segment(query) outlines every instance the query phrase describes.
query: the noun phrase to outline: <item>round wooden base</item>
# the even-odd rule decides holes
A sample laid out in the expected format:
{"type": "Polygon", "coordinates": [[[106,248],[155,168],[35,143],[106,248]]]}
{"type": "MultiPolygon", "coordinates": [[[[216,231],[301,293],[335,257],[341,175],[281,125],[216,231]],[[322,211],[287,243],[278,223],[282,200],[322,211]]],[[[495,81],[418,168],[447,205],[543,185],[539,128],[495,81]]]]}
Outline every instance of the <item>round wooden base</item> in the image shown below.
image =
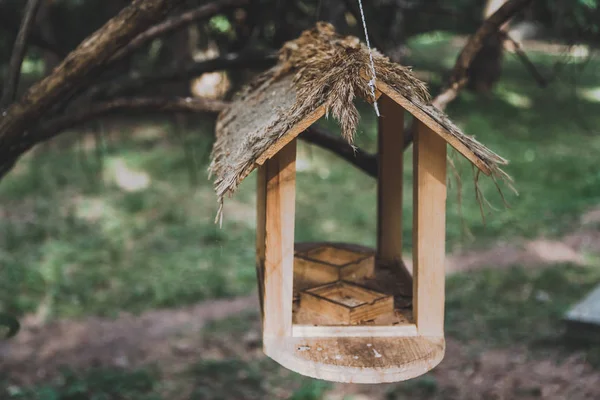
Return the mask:
{"type": "Polygon", "coordinates": [[[283,366],[300,374],[319,379],[345,383],[363,383],[368,384],[398,382],[420,376],[435,367],[443,358],[445,350],[445,340],[441,338],[417,337],[382,337],[368,338],[364,337],[332,338],[264,338],[264,350],[267,355],[283,366]]]}

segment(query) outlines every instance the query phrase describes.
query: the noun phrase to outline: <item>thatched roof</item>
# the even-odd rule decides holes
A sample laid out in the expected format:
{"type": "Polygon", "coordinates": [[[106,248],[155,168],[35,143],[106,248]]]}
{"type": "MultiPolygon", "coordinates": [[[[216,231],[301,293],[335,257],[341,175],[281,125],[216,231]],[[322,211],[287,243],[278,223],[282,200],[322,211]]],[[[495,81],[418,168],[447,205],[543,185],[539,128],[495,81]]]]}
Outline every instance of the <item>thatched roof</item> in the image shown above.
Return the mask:
{"type": "MultiPolygon", "coordinates": [[[[278,64],[252,81],[219,116],[216,128],[216,140],[213,150],[210,171],[215,177],[215,188],[220,202],[227,193],[233,193],[242,180],[255,168],[278,151],[287,143],[324,115],[332,115],[340,124],[343,137],[352,142],[359,118],[358,112],[353,102],[356,95],[370,101],[372,97],[364,72],[369,70],[369,50],[356,38],[338,36],[330,24],[318,23],[315,28],[304,32],[298,39],[286,43],[280,51],[278,64]]],[[[445,114],[429,104],[429,97],[424,83],[417,79],[408,68],[391,62],[388,58],[375,51],[373,55],[377,77],[376,88],[397,102],[436,132],[486,174],[501,175],[500,165],[507,164],[505,160],[462,132],[445,114]]]]}

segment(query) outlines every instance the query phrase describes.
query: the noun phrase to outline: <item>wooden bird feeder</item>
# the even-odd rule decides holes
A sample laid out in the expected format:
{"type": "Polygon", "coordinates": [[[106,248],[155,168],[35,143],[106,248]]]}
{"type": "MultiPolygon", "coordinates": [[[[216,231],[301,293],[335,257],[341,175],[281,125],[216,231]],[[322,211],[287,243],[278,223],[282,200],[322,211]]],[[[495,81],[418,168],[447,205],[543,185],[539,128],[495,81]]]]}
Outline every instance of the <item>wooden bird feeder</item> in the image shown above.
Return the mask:
{"type": "Polygon", "coordinates": [[[211,170],[216,177],[216,191],[221,198],[232,191],[253,169],[258,169],[256,258],[263,323],[263,346],[266,354],[285,367],[311,377],[341,382],[372,383],[401,381],[424,374],[441,362],[445,351],[444,324],[446,169],[446,152],[448,143],[486,174],[496,174],[504,161],[458,129],[442,112],[427,104],[426,98],[417,92],[422,85],[409,71],[376,53],[374,58],[377,72],[376,93],[381,114],[379,121],[377,248],[373,250],[354,244],[324,243],[294,244],[297,137],[330,110],[344,124],[344,114],[335,113],[337,99],[344,98],[336,90],[343,84],[351,85],[353,92],[369,101],[369,51],[355,38],[338,36],[329,24],[320,24],[282,48],[279,64],[260,76],[219,117],[211,170]],[[404,129],[406,114],[413,115],[416,125],[413,149],[413,273],[411,278],[402,261],[402,214],[404,129]],[[312,84],[325,85],[326,89],[311,91],[312,84]]]}

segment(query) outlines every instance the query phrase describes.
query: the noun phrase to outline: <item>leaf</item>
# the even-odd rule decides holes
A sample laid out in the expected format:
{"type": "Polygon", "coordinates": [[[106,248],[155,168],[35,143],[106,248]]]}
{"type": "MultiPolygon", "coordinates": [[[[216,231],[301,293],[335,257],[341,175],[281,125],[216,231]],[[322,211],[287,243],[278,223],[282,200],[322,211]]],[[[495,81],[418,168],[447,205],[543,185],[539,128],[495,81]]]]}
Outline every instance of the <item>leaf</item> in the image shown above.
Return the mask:
{"type": "Polygon", "coordinates": [[[19,321],[15,318],[11,316],[4,314],[0,313],[0,337],[7,339],[13,337],[17,334],[20,329],[20,325],[19,321]]]}

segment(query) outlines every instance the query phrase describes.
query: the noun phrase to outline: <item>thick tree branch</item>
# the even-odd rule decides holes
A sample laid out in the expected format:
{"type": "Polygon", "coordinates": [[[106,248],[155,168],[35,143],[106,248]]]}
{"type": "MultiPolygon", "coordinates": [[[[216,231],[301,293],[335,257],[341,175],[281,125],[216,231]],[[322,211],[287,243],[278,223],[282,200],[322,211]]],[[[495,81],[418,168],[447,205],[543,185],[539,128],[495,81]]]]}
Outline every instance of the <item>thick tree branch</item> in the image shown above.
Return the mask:
{"type": "MultiPolygon", "coordinates": [[[[443,110],[457,97],[459,92],[465,87],[468,81],[468,77],[467,72],[476,55],[482,48],[486,40],[500,29],[504,23],[512,18],[516,14],[521,11],[533,1],[531,0],[509,0],[488,18],[483,23],[474,34],[470,38],[459,55],[455,64],[452,75],[445,89],[433,99],[432,104],[441,110],[443,110]]],[[[405,149],[411,145],[414,137],[414,133],[417,125],[413,122],[404,132],[404,143],[405,149]]]]}
{"type": "Polygon", "coordinates": [[[345,140],[339,136],[335,136],[327,131],[323,128],[313,125],[301,134],[299,138],[309,143],[316,145],[332,152],[347,161],[373,178],[377,178],[378,174],[378,162],[376,156],[368,153],[358,147],[352,146],[345,140]]]}
{"type": "Polygon", "coordinates": [[[137,36],[128,44],[113,56],[112,61],[120,59],[132,53],[147,43],[155,39],[168,33],[179,29],[194,22],[207,19],[229,8],[238,7],[248,4],[249,0],[221,0],[212,2],[170,18],[161,23],[150,28],[137,36]]]}
{"type": "Polygon", "coordinates": [[[80,124],[106,115],[112,113],[125,111],[130,112],[160,112],[217,113],[223,110],[228,104],[222,101],[197,98],[172,98],[150,97],[136,97],[132,98],[120,98],[114,99],[104,102],[96,103],[63,116],[52,119],[41,124],[40,128],[34,130],[31,135],[37,143],[49,139],[68,129],[75,127],[80,124]]]}
{"type": "Polygon", "coordinates": [[[502,26],[506,22],[532,2],[532,0],[509,0],[488,18],[483,22],[474,35],[472,35],[458,57],[453,70],[452,75],[446,89],[435,98],[432,103],[438,108],[443,110],[452,101],[457,97],[459,91],[463,89],[468,80],[467,72],[470,66],[477,54],[482,48],[485,42],[489,37],[497,32],[502,26]]]}
{"type": "Polygon", "coordinates": [[[112,56],[146,28],[161,19],[174,7],[184,0],[134,0],[131,4],[125,8],[116,16],[110,20],[101,28],[85,40],[55,69],[53,73],[30,88],[24,96],[7,110],[4,115],[0,115],[0,178],[2,175],[1,171],[6,171],[6,163],[10,163],[17,156],[21,154],[18,150],[28,128],[42,117],[45,112],[54,105],[60,102],[83,82],[106,66],[112,56]]]}
{"type": "Polygon", "coordinates": [[[16,94],[21,73],[21,66],[26,53],[29,36],[33,27],[36,14],[42,0],[29,0],[26,5],[20,28],[15,41],[5,81],[3,94],[0,100],[0,110],[9,105],[14,99],[16,94]]]}
{"type": "Polygon", "coordinates": [[[249,51],[241,53],[235,53],[229,54],[209,60],[190,63],[186,65],[172,67],[155,74],[121,78],[94,86],[84,95],[88,99],[108,98],[138,92],[154,84],[175,81],[190,80],[204,73],[222,70],[229,70],[241,68],[264,68],[269,67],[276,63],[277,59],[276,53],[267,53],[260,51],[249,51]]]}
{"type": "Polygon", "coordinates": [[[136,98],[120,98],[93,104],[63,116],[40,123],[38,128],[25,133],[24,137],[17,145],[13,146],[8,158],[3,159],[0,163],[0,177],[4,176],[14,165],[19,158],[37,144],[50,139],[67,130],[86,122],[112,113],[123,112],[166,112],[189,113],[219,113],[227,104],[221,101],[196,98],[171,98],[149,97],[138,97],[136,98]]]}

